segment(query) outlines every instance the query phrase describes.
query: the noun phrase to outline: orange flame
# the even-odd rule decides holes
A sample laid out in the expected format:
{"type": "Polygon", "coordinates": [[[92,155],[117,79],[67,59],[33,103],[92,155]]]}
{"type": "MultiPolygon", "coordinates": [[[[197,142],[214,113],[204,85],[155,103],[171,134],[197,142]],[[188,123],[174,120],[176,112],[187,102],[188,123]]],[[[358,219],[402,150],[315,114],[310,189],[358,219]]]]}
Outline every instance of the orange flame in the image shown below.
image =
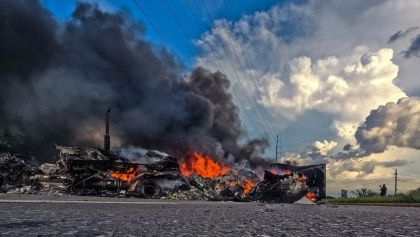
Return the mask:
{"type": "Polygon", "coordinates": [[[231,171],[230,168],[219,164],[213,160],[210,156],[206,156],[196,152],[194,152],[187,156],[185,160],[180,163],[180,167],[182,175],[187,176],[194,175],[192,174],[197,174],[205,178],[214,178],[225,174],[231,171]]]}
{"type": "Polygon", "coordinates": [[[243,195],[247,195],[252,189],[255,185],[253,181],[250,179],[246,180],[232,181],[228,181],[224,184],[230,187],[233,187],[238,186],[242,187],[242,193],[243,195]]]}
{"type": "Polygon", "coordinates": [[[111,171],[111,175],[112,177],[122,181],[128,182],[132,179],[136,177],[138,174],[137,170],[133,167],[131,167],[126,169],[122,172],[118,171],[111,171]]]}
{"type": "Polygon", "coordinates": [[[308,192],[306,195],[307,199],[313,202],[317,202],[316,201],[317,197],[316,199],[316,194],[312,192],[308,192]]]}
{"type": "Polygon", "coordinates": [[[249,180],[246,181],[244,186],[243,187],[243,194],[245,195],[249,193],[255,185],[253,181],[249,179],[249,180]]]}

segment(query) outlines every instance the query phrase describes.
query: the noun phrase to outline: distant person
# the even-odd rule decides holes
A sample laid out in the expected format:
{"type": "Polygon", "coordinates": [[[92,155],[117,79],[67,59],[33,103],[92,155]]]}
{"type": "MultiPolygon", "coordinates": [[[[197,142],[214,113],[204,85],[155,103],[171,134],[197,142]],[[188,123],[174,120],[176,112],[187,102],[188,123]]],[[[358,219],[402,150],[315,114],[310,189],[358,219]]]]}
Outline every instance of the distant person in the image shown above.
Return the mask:
{"type": "Polygon", "coordinates": [[[380,185],[380,195],[382,196],[386,196],[387,192],[387,188],[385,184],[384,183],[381,187],[380,185]]]}

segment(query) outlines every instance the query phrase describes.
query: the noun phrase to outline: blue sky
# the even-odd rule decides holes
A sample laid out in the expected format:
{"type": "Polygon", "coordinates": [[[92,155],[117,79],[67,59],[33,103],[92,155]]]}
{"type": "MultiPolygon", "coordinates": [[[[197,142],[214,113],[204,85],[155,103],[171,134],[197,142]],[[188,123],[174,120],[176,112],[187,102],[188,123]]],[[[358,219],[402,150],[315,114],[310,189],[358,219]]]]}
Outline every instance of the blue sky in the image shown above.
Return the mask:
{"type": "MultiPolygon", "coordinates": [[[[287,0],[280,1],[272,0],[264,0],[260,1],[250,0],[206,0],[204,1],[212,19],[210,20],[208,16],[202,0],[158,0],[152,1],[136,0],[147,13],[149,18],[162,34],[170,48],[183,62],[188,67],[192,67],[195,56],[199,53],[192,39],[187,39],[187,35],[183,33],[167,6],[167,2],[184,28],[188,35],[194,39],[198,39],[204,32],[210,30],[214,19],[224,18],[230,21],[236,21],[242,16],[248,14],[252,14],[258,11],[264,11],[277,4],[284,4],[291,1],[287,0]],[[188,3],[190,3],[196,15],[199,16],[199,27],[195,22],[188,3]]],[[[94,1],[90,0],[89,2],[96,2],[103,7],[110,10],[115,10],[126,11],[144,24],[146,28],[146,37],[154,43],[161,45],[162,41],[158,35],[150,24],[141,13],[138,8],[132,0],[125,1],[109,0],[102,0],[94,1]]],[[[77,0],[41,0],[41,2],[59,20],[64,21],[70,18],[71,14],[77,3],[77,0]]],[[[305,1],[299,0],[293,2],[303,2],[305,1]]]]}

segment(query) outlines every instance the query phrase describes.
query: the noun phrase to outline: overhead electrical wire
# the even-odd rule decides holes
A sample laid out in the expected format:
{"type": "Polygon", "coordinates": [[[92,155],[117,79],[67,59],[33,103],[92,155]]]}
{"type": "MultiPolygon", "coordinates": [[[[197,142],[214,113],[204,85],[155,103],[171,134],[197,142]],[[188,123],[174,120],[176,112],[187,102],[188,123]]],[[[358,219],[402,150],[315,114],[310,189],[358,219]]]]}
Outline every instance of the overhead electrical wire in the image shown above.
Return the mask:
{"type": "MultiPolygon", "coordinates": [[[[204,43],[210,53],[215,59],[218,66],[221,72],[226,75],[226,73],[222,66],[221,60],[219,58],[214,52],[215,52],[214,48],[211,45],[207,44],[204,43]]],[[[190,11],[194,21],[199,29],[200,26],[199,21],[194,9],[193,8],[193,7],[189,0],[185,0],[184,2],[185,2],[189,10],[190,11]]],[[[246,124],[244,123],[240,125],[243,126],[247,131],[248,129],[248,128],[246,124]]],[[[239,100],[239,96],[235,96],[235,92],[233,89],[231,93],[239,100]]],[[[239,105],[244,112],[244,109],[241,102],[240,101],[239,105]]],[[[254,124],[255,123],[252,123],[252,127],[256,130],[257,130],[254,124]]],[[[251,117],[248,115],[250,114],[245,113],[250,120],[251,120],[251,117]]]]}
{"type": "MultiPolygon", "coordinates": [[[[167,49],[173,53],[176,58],[184,68],[187,68],[180,58],[170,49],[168,42],[165,38],[161,32],[148,15],[145,10],[140,4],[137,0],[133,0],[136,6],[152,27],[158,35],[167,49]]],[[[172,16],[173,16],[178,26],[183,34],[186,38],[188,42],[193,39],[188,33],[182,25],[181,22],[173,10],[170,6],[167,0],[164,0],[165,3],[172,16]]],[[[250,104],[252,104],[251,100],[248,95],[242,82],[236,71],[235,67],[230,59],[228,58],[237,80],[241,86],[244,94],[250,104]]],[[[261,125],[256,122],[258,115],[255,110],[253,110],[255,117],[253,118],[247,113],[241,102],[240,105],[250,121],[253,128],[258,132],[256,125],[261,125]]],[[[218,65],[223,73],[226,74],[223,69],[222,65],[221,60],[217,58],[211,46],[207,45],[209,48],[211,53],[216,59],[218,65]]],[[[260,113],[260,117],[263,118],[263,125],[261,127],[264,132],[268,135],[271,133],[266,129],[265,123],[267,122],[260,113]]],[[[197,17],[196,17],[191,5],[190,10],[193,16],[194,20],[197,24],[199,26],[197,17]]],[[[208,17],[211,22],[212,19],[204,2],[202,2],[208,17]]],[[[227,49],[221,44],[227,55],[228,53],[227,49]]],[[[242,124],[247,130],[248,130],[246,125],[242,124]]],[[[237,96],[239,101],[240,96],[237,96]]],[[[246,74],[242,71],[243,75],[246,74]]]]}
{"type": "MultiPolygon", "coordinates": [[[[239,56],[237,52],[238,51],[241,53],[243,60],[246,64],[247,68],[251,69],[250,71],[252,78],[251,78],[247,76],[247,80],[246,81],[249,89],[252,91],[249,81],[252,81],[254,86],[254,90],[258,95],[260,99],[262,97],[260,93],[259,89],[256,83],[256,77],[250,65],[244,52],[246,49],[243,47],[241,47],[241,50],[237,50],[233,41],[228,32],[227,36],[230,44],[232,48],[238,62],[239,66],[240,66],[244,76],[249,74],[244,73],[246,72],[245,68],[242,64],[239,56]]],[[[256,98],[255,98],[255,94],[253,94],[255,99],[256,100],[256,104],[261,114],[261,110],[265,114],[264,118],[266,122],[270,125],[270,129],[272,129],[276,133],[272,135],[274,139],[278,133],[279,135],[279,132],[274,125],[276,123],[273,119],[273,115],[270,114],[267,110],[265,106],[260,106],[258,103],[258,99],[256,98]]],[[[217,6],[217,4],[214,0],[213,2],[215,9],[217,6]]],[[[233,29],[234,33],[236,33],[236,30],[234,26],[233,29]]],[[[226,9],[226,5],[224,1],[223,4],[226,9]]]]}
{"type": "MultiPolygon", "coordinates": [[[[257,84],[257,78],[254,73],[248,59],[250,55],[247,55],[247,51],[245,47],[241,47],[241,50],[239,50],[246,65],[246,67],[251,69],[250,71],[252,78],[251,82],[252,81],[259,98],[261,98],[262,97],[257,84]]],[[[279,130],[274,126],[275,122],[274,117],[274,112],[271,107],[271,113],[267,110],[265,106],[263,106],[264,111],[266,115],[272,124],[272,128],[277,133],[275,134],[280,134],[279,130]]],[[[232,18],[232,13],[231,8],[228,7],[225,0],[222,0],[222,3],[224,6],[229,12],[230,17],[232,18]]],[[[236,28],[234,27],[232,28],[234,33],[237,33],[236,28]]],[[[217,5],[216,0],[214,0],[214,4],[215,6],[217,5]]]]}
{"type": "MultiPolygon", "coordinates": [[[[229,62],[234,72],[234,74],[245,95],[247,98],[250,105],[252,105],[253,104],[246,91],[244,84],[238,75],[237,71],[231,59],[228,57],[229,62]]],[[[213,18],[210,13],[208,8],[207,5],[204,0],[201,0],[201,2],[207,15],[208,19],[212,22],[213,18]]],[[[258,113],[254,110],[251,111],[255,114],[256,118],[258,117],[262,118],[262,123],[266,124],[266,120],[264,118],[261,113],[258,113]]],[[[229,55],[229,51],[228,50],[218,37],[216,37],[227,56],[229,55]]],[[[265,128],[269,126],[262,126],[263,130],[268,135],[272,134],[265,128]]],[[[276,135],[272,135],[273,138],[276,135]]],[[[251,87],[249,89],[252,91],[251,87]]],[[[243,75],[245,75],[243,71],[243,75]]],[[[257,103],[257,101],[254,102],[257,103]]],[[[255,95],[254,98],[255,100],[255,95]]]]}
{"type": "MultiPolygon", "coordinates": [[[[172,8],[167,0],[164,0],[164,2],[169,11],[175,20],[177,24],[187,41],[189,41],[194,37],[191,37],[187,31],[183,26],[181,22],[172,8]]],[[[251,124],[256,131],[258,131],[255,126],[257,124],[253,118],[249,115],[247,115],[249,119],[250,119],[252,123],[251,124]]],[[[215,57],[216,59],[216,61],[219,65],[221,70],[223,71],[220,60],[215,57]]],[[[198,20],[197,20],[195,15],[192,11],[191,13],[195,21],[197,21],[196,23],[198,24],[198,20]]],[[[213,53],[211,54],[215,56],[213,47],[212,49],[211,47],[210,52],[213,53]]],[[[233,65],[231,61],[232,69],[235,70],[234,66],[233,65]]],[[[243,106],[240,102],[240,105],[245,112],[246,110],[241,106],[243,106]]],[[[264,132],[268,133],[268,131],[266,129],[264,132]]],[[[263,130],[266,128],[262,127],[263,130]]],[[[209,45],[206,46],[210,47],[209,45]]],[[[189,9],[192,10],[192,8],[189,9]]]]}
{"type": "Polygon", "coordinates": [[[141,13],[146,19],[151,26],[158,35],[158,37],[159,37],[166,48],[167,50],[171,51],[173,55],[177,60],[185,69],[188,68],[177,55],[169,46],[168,42],[163,35],[156,26],[146,12],[142,7],[137,0],[133,0],[134,3],[141,13]]]}

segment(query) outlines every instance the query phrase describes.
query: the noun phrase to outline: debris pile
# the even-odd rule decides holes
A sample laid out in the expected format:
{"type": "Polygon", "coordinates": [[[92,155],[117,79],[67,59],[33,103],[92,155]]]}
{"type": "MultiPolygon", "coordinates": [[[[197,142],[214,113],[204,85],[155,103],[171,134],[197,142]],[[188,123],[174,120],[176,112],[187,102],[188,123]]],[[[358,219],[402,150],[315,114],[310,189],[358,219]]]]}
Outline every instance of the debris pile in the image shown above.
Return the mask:
{"type": "Polygon", "coordinates": [[[26,186],[31,185],[30,178],[32,175],[38,172],[38,169],[34,158],[30,156],[19,154],[13,154],[5,152],[0,154],[0,192],[13,192],[22,189],[22,192],[29,190],[26,186]]]}
{"type": "Polygon", "coordinates": [[[293,203],[300,199],[307,194],[308,188],[302,174],[298,174],[298,178],[294,178],[292,173],[287,173],[283,175],[276,175],[269,171],[264,171],[264,180],[258,184],[250,195],[252,200],[258,200],[268,202],[293,203]]]}
{"type": "Polygon", "coordinates": [[[258,201],[292,203],[307,195],[312,201],[316,201],[317,192],[309,192],[308,180],[302,172],[294,172],[283,167],[264,172],[264,177],[262,181],[254,172],[244,169],[234,169],[212,159],[212,157],[193,152],[180,160],[162,152],[142,149],[136,153],[127,155],[126,151],[120,150],[107,151],[95,148],[84,148],[57,146],[56,162],[52,164],[48,163],[36,166],[26,157],[4,153],[0,153],[0,184],[2,192],[45,192],[56,192],[64,194],[158,198],[182,200],[240,201],[258,201]]]}
{"type": "Polygon", "coordinates": [[[231,170],[229,173],[212,178],[203,177],[197,174],[186,176],[185,178],[190,188],[187,190],[183,190],[173,193],[166,193],[165,198],[169,199],[194,200],[226,201],[249,201],[248,195],[254,186],[254,183],[259,182],[259,178],[252,172],[252,178],[245,178],[238,173],[241,173],[235,170],[231,170]]]}

